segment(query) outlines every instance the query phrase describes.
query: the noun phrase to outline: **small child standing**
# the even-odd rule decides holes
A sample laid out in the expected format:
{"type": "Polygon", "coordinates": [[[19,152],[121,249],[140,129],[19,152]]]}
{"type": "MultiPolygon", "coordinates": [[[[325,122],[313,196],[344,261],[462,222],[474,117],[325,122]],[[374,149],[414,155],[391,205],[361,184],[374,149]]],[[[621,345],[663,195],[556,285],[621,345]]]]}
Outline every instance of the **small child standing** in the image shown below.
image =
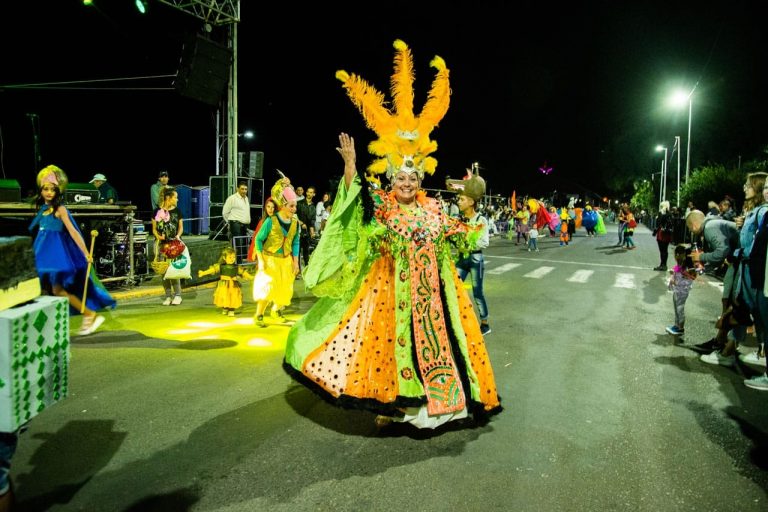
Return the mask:
{"type": "Polygon", "coordinates": [[[234,317],[235,315],[234,311],[242,306],[242,291],[241,286],[238,280],[238,276],[248,279],[252,278],[246,270],[240,268],[236,263],[236,253],[233,247],[227,246],[222,251],[218,263],[211,265],[207,270],[198,270],[198,277],[218,273],[220,277],[219,282],[213,296],[214,305],[222,308],[222,314],[234,317]]]}
{"type": "Polygon", "coordinates": [[[676,335],[680,335],[684,334],[685,317],[685,303],[689,295],[693,282],[698,275],[694,268],[693,262],[690,256],[690,251],[684,244],[680,244],[675,247],[674,256],[676,262],[670,279],[668,285],[668,289],[673,291],[673,302],[675,313],[675,324],[665,328],[669,334],[676,335]]]}
{"type": "Polygon", "coordinates": [[[537,246],[538,230],[535,226],[532,226],[529,231],[529,238],[528,245],[529,243],[528,251],[535,250],[535,252],[540,252],[537,246]]]}
{"type": "Polygon", "coordinates": [[[569,245],[568,215],[565,209],[562,209],[560,216],[561,220],[560,231],[560,246],[569,245]]]}

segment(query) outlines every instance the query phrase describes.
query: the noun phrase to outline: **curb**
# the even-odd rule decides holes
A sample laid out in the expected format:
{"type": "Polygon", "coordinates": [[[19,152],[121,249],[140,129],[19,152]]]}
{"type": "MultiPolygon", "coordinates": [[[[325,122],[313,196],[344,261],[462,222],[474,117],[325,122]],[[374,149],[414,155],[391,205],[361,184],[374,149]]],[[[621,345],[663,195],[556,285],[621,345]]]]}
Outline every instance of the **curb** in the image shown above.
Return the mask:
{"type": "MultiPolygon", "coordinates": [[[[160,296],[163,296],[165,292],[162,285],[147,286],[138,286],[131,289],[111,291],[110,294],[115,300],[127,300],[141,298],[160,296]]],[[[218,280],[210,282],[182,288],[182,292],[187,291],[194,291],[200,289],[214,288],[218,284],[218,280]]]]}

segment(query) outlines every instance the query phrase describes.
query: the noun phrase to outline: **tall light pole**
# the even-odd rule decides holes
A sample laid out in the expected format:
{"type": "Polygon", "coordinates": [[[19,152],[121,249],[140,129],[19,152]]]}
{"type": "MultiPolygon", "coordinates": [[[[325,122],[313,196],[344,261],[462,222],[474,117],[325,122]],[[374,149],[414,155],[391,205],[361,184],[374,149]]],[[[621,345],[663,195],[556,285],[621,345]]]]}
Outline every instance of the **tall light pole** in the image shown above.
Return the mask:
{"type": "Polygon", "coordinates": [[[661,196],[662,198],[660,202],[666,200],[666,192],[667,170],[667,160],[668,148],[664,146],[659,145],[656,147],[656,151],[664,150],[664,158],[662,162],[661,169],[661,176],[662,180],[661,185],[661,196]]]}
{"type": "Polygon", "coordinates": [[[689,112],[688,121],[687,150],[686,153],[686,171],[685,178],[687,183],[690,173],[690,160],[691,138],[692,114],[692,96],[698,83],[689,91],[691,92],[679,91],[675,92],[672,98],[672,103],[679,108],[687,103],[689,112]]]}
{"type": "Polygon", "coordinates": [[[659,174],[658,175],[660,176],[660,182],[659,199],[658,201],[660,206],[660,204],[662,200],[661,193],[662,193],[661,184],[661,172],[657,172],[657,173],[651,173],[652,184],[655,180],[655,175],[659,174]]]}
{"type": "Polygon", "coordinates": [[[677,195],[676,204],[679,209],[680,203],[680,136],[675,136],[676,141],[675,145],[677,148],[677,195]]]}

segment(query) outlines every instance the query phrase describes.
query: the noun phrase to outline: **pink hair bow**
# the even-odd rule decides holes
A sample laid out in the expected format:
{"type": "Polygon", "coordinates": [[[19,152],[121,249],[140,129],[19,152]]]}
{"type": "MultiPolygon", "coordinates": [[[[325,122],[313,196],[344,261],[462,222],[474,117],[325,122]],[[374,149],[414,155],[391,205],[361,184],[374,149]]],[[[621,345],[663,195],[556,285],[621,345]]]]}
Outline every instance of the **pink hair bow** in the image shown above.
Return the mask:
{"type": "Polygon", "coordinates": [[[41,181],[41,185],[44,184],[49,183],[53,184],[57,186],[59,185],[59,182],[55,173],[54,172],[50,172],[44,176],[41,181]]]}

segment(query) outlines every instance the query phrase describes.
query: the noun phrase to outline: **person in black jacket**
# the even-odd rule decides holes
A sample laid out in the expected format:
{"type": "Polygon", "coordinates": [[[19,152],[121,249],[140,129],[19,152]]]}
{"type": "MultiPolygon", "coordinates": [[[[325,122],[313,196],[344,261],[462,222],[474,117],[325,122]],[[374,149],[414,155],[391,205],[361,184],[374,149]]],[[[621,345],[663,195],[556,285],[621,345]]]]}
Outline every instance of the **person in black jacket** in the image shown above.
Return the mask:
{"type": "Polygon", "coordinates": [[[656,239],[659,252],[660,262],[658,266],[652,269],[658,271],[667,271],[668,251],[669,245],[673,240],[673,225],[671,215],[669,212],[670,204],[667,200],[660,203],[659,212],[656,218],[655,227],[652,233],[656,239]]]}
{"type": "Polygon", "coordinates": [[[310,253],[310,240],[316,236],[315,229],[316,206],[313,201],[316,191],[314,186],[308,186],[306,190],[304,199],[299,201],[297,205],[297,215],[300,227],[300,244],[301,260],[304,266],[308,265],[310,253]]]}

